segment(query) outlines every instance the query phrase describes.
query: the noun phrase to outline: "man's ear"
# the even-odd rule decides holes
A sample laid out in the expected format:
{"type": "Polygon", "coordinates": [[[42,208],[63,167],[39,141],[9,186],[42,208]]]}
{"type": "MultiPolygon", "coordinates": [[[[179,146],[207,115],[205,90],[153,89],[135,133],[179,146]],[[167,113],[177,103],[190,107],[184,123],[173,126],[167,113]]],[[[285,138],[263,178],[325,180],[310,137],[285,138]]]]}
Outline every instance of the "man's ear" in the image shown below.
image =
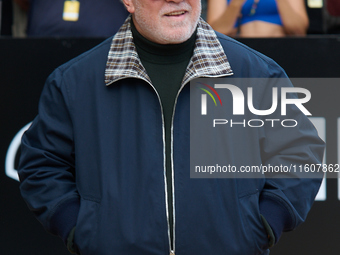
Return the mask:
{"type": "Polygon", "coordinates": [[[122,0],[122,1],[126,8],[128,12],[132,14],[133,13],[135,12],[135,7],[132,0],[122,0]]]}

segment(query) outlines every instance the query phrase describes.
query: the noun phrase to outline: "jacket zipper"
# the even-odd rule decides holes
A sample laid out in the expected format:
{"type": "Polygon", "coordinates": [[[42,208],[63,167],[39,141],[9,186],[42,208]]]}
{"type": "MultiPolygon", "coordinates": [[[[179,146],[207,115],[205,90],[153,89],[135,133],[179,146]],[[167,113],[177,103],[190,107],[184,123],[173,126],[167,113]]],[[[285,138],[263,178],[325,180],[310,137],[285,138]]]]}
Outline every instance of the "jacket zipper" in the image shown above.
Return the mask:
{"type": "MultiPolygon", "coordinates": [[[[164,175],[165,193],[166,213],[168,229],[168,239],[169,243],[170,255],[175,255],[175,208],[174,173],[173,147],[173,126],[175,111],[177,103],[178,97],[185,85],[182,84],[176,96],[174,105],[172,113],[171,128],[171,172],[172,196],[169,201],[172,201],[172,212],[169,211],[168,196],[168,192],[166,172],[166,156],[165,131],[165,127],[163,109],[160,97],[157,91],[150,81],[144,78],[140,77],[134,77],[141,79],[145,81],[152,87],[156,94],[161,108],[162,122],[163,156],[164,160],[163,161],[164,175]],[[171,212],[173,216],[173,220],[172,233],[173,233],[172,240],[173,242],[171,243],[170,225],[170,221],[169,216],[171,212]]],[[[231,74],[226,74],[214,76],[207,76],[208,78],[215,77],[231,76],[234,73],[229,73],[231,74]]],[[[192,80],[201,77],[193,77],[185,82],[188,84],[192,80]]]]}
{"type": "MultiPolygon", "coordinates": [[[[173,227],[172,225],[173,231],[173,242],[171,247],[170,245],[170,255],[175,255],[175,193],[174,188],[175,190],[174,179],[174,168],[173,149],[173,131],[174,117],[177,103],[178,97],[180,93],[184,87],[183,83],[176,96],[174,105],[173,107],[171,125],[171,166],[172,186],[172,201],[173,207],[172,205],[173,211],[173,227]]],[[[169,232],[169,240],[171,240],[170,235],[170,229],[169,232]]],[[[191,78],[190,80],[186,83],[190,82],[191,78]]]]}
{"type": "MultiPolygon", "coordinates": [[[[183,83],[176,96],[174,105],[172,113],[171,128],[171,162],[172,192],[172,200],[171,198],[173,211],[172,210],[173,218],[173,227],[172,225],[173,231],[173,242],[171,247],[171,243],[170,230],[169,216],[167,217],[168,219],[168,223],[169,229],[168,231],[169,235],[170,251],[170,255],[175,255],[175,200],[174,169],[173,146],[173,130],[174,118],[177,102],[179,95],[184,87],[183,83]]],[[[221,77],[230,76],[234,74],[232,73],[228,74],[227,74],[212,76],[207,76],[208,78],[215,77],[221,77]]],[[[186,81],[186,84],[190,83],[191,80],[201,77],[192,77],[192,78],[186,81]]],[[[165,177],[166,192],[167,194],[167,189],[166,174],[165,177]]],[[[167,215],[171,213],[172,212],[167,212],[167,215]]],[[[169,210],[168,207],[168,203],[167,206],[167,211],[169,210]]],[[[163,127],[163,132],[164,130],[164,125],[163,127]]],[[[168,197],[166,194],[166,198],[168,197]]]]}

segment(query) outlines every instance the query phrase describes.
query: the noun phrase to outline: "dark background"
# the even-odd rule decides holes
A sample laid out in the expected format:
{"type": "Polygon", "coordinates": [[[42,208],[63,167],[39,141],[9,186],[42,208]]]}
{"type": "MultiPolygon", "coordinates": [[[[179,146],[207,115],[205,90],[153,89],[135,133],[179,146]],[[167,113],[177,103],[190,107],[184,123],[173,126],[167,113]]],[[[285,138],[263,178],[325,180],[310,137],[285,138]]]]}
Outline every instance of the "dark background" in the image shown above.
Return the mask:
{"type": "MultiPolygon", "coordinates": [[[[100,43],[104,39],[0,39],[0,107],[1,125],[0,160],[1,164],[0,171],[0,254],[5,255],[33,254],[37,255],[48,254],[54,255],[69,254],[60,239],[46,233],[25,204],[19,193],[19,183],[6,176],[4,167],[6,152],[12,140],[19,130],[33,119],[37,112],[37,105],[41,90],[48,75],[59,65],[100,43]]],[[[305,38],[255,39],[239,39],[240,41],[272,58],[282,66],[290,77],[319,78],[340,77],[340,36],[313,36],[305,38]]],[[[333,255],[340,253],[340,202],[338,198],[338,184],[337,179],[327,179],[327,200],[315,203],[305,223],[296,230],[283,235],[279,243],[272,250],[271,255],[296,254],[300,255],[321,254],[333,255]]],[[[311,91],[312,98],[306,107],[315,117],[324,117],[326,121],[327,163],[338,163],[337,126],[337,120],[340,116],[340,110],[338,106],[340,88],[335,84],[324,84],[316,85],[312,84],[305,87],[311,91]]]]}

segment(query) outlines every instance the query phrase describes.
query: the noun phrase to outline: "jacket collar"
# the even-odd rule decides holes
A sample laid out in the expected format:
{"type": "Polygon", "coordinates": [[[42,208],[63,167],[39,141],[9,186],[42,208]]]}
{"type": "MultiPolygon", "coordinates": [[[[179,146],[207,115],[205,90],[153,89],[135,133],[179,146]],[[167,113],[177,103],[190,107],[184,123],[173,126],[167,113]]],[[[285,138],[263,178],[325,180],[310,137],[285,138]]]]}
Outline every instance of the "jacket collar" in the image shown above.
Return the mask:
{"type": "MultiPolygon", "coordinates": [[[[198,23],[197,32],[197,36],[195,46],[194,53],[190,61],[183,79],[182,85],[195,78],[202,77],[217,77],[229,75],[232,75],[232,71],[229,63],[221,45],[213,29],[201,18],[198,23]]],[[[131,29],[131,16],[129,16],[113,38],[109,52],[105,72],[105,82],[107,86],[121,79],[128,78],[137,78],[142,79],[151,84],[151,81],[138,56],[133,40],[131,29]]]]}

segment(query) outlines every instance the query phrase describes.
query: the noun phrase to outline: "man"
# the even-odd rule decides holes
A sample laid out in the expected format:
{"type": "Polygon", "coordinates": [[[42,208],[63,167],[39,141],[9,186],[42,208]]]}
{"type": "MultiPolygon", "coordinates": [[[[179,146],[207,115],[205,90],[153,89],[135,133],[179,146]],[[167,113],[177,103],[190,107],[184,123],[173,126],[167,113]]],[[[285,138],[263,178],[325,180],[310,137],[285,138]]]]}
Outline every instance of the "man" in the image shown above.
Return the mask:
{"type": "MultiPolygon", "coordinates": [[[[278,241],[282,232],[294,229],[305,219],[320,185],[320,179],[190,179],[189,166],[189,81],[199,77],[286,77],[281,68],[270,59],[225,36],[216,33],[200,17],[200,0],[123,0],[127,10],[132,14],[114,37],[55,70],[48,79],[41,98],[38,116],[23,137],[19,173],[21,181],[21,191],[30,208],[48,231],[61,237],[71,252],[82,254],[241,254],[269,254],[268,248],[278,241]]],[[[251,142],[244,137],[237,137],[240,143],[248,147],[244,151],[262,151],[259,159],[265,162],[316,163],[321,161],[324,146],[312,126],[300,111],[295,111],[303,125],[285,137],[253,137],[251,142]]]]}

